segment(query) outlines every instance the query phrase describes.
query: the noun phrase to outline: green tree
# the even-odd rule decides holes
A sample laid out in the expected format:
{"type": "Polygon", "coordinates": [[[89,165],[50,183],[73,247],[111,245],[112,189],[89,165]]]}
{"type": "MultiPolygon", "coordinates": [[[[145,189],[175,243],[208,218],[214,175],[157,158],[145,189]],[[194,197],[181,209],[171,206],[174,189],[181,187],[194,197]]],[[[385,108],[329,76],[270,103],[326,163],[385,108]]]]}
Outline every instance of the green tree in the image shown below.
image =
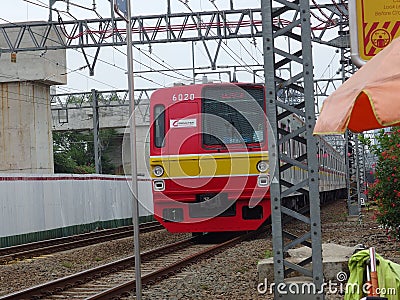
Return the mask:
{"type": "MultiPolygon", "coordinates": [[[[82,174],[91,173],[95,173],[94,151],[93,138],[93,133],[91,132],[65,131],[67,132],[53,132],[53,143],[54,165],[55,173],[77,173],[82,174]]],[[[114,174],[115,167],[111,162],[108,156],[104,153],[112,143],[112,139],[116,134],[115,130],[111,129],[100,130],[101,147],[103,151],[101,158],[102,166],[102,173],[107,174],[114,174]]]]}
{"type": "Polygon", "coordinates": [[[362,137],[361,141],[369,147],[370,151],[377,156],[378,160],[375,166],[375,182],[368,187],[368,196],[376,206],[375,216],[379,224],[383,225],[389,235],[390,236],[397,239],[400,238],[400,168],[399,164],[400,152],[400,127],[393,127],[388,133],[381,129],[375,137],[375,144],[371,139],[367,139],[362,137]]]}

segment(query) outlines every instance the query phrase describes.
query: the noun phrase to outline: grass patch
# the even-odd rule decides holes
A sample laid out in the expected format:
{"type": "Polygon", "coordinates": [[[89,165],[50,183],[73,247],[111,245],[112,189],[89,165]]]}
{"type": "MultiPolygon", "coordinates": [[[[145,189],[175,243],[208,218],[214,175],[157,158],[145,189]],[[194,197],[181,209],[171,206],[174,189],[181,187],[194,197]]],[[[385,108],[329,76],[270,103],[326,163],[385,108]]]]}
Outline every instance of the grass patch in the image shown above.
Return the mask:
{"type": "Polygon", "coordinates": [[[69,268],[69,269],[73,267],[73,266],[72,262],[67,261],[63,261],[62,264],[63,267],[68,268],[69,268]]]}
{"type": "Polygon", "coordinates": [[[264,254],[264,257],[265,259],[273,257],[273,254],[271,250],[266,250],[264,254]]]}

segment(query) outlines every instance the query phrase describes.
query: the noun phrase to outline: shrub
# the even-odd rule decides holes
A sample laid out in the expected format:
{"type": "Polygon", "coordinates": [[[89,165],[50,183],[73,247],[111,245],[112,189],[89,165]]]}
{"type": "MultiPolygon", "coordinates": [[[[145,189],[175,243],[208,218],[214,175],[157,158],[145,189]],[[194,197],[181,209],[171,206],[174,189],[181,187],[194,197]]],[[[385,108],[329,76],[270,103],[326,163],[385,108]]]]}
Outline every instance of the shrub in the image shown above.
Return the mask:
{"type": "Polygon", "coordinates": [[[373,201],[376,206],[375,216],[378,223],[382,225],[386,228],[388,235],[396,239],[400,238],[400,167],[399,163],[400,153],[400,127],[393,127],[388,133],[381,129],[375,137],[376,141],[374,144],[371,139],[362,139],[362,142],[368,145],[370,150],[377,156],[377,162],[375,166],[375,182],[369,186],[367,191],[369,199],[373,201]]]}

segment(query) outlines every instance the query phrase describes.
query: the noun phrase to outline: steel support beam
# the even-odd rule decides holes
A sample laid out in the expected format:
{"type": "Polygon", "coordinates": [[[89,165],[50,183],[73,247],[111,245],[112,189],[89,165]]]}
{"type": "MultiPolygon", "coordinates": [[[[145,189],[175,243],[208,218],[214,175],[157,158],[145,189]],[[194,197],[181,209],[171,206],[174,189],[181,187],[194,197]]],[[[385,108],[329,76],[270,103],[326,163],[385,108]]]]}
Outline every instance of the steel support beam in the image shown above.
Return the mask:
{"type": "MultiPolygon", "coordinates": [[[[274,280],[276,286],[287,283],[288,275],[294,271],[309,277],[318,290],[322,287],[323,281],[321,233],[319,188],[318,177],[317,144],[312,132],[315,124],[315,108],[313,84],[313,69],[311,43],[310,5],[308,0],[298,0],[292,1],[278,0],[274,1],[262,0],[264,62],[267,109],[267,116],[271,126],[268,139],[270,165],[276,167],[271,169],[271,212],[273,235],[274,280]],[[301,263],[295,264],[288,261],[285,252],[290,249],[304,243],[306,240],[312,251],[312,256],[301,263]],[[300,161],[307,172],[305,181],[293,184],[283,180],[283,172],[296,166],[300,161]],[[305,201],[309,201],[309,211],[304,214],[295,211],[290,207],[285,206],[284,195],[292,196],[302,194],[305,201]],[[306,230],[299,236],[287,232],[284,220],[285,215],[305,223],[306,230]],[[292,140],[306,145],[307,153],[301,157],[291,157],[295,153],[283,153],[282,146],[292,140]],[[282,130],[281,121],[290,116],[295,116],[304,121],[304,126],[300,128],[289,128],[282,130]],[[303,97],[297,97],[295,102],[286,102],[284,98],[278,97],[280,90],[288,87],[301,93],[303,97]],[[281,27],[274,25],[274,18],[290,19],[291,23],[281,27]],[[279,42],[282,37],[290,38],[289,47],[283,48],[279,42]],[[286,68],[290,68],[293,72],[278,72],[286,68]],[[281,7],[274,11],[271,7],[281,7]]],[[[299,299],[303,296],[307,299],[324,299],[322,294],[301,295],[293,295],[290,290],[275,290],[275,299],[299,299]]]]}
{"type": "MultiPolygon", "coordinates": [[[[161,15],[137,16],[132,17],[133,44],[137,45],[146,44],[216,40],[224,40],[242,38],[262,38],[262,32],[261,9],[256,9],[211,11],[209,12],[169,13],[161,15]]],[[[60,22],[45,22],[11,23],[0,25],[0,40],[4,41],[7,46],[1,49],[0,53],[4,53],[28,51],[39,51],[63,49],[80,49],[89,47],[112,46],[122,46],[126,44],[126,35],[125,20],[116,18],[103,18],[101,19],[71,20],[60,22]]],[[[317,30],[319,34],[313,34],[313,40],[317,42],[340,48],[349,47],[347,38],[328,40],[332,37],[325,33],[337,25],[331,24],[324,30],[317,30]]],[[[340,5],[320,5],[314,9],[315,15],[322,10],[330,12],[329,16],[336,20],[344,14],[348,13],[346,7],[340,5]]],[[[283,26],[280,19],[276,18],[272,21],[276,27],[283,26]]],[[[54,4],[56,0],[50,0],[50,5],[54,4]]],[[[290,31],[285,31],[286,35],[291,35],[290,31]]],[[[280,8],[274,9],[279,12],[280,8]]]]}

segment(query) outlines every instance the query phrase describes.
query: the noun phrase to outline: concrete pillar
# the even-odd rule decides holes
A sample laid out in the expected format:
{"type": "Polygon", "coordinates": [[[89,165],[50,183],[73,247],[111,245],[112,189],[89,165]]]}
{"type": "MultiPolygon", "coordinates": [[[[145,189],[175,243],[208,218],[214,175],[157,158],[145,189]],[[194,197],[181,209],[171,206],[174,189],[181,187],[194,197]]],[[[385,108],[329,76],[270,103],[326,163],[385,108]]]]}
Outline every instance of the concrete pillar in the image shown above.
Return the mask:
{"type": "MultiPolygon", "coordinates": [[[[52,51],[26,52],[1,54],[0,59],[0,173],[54,173],[53,163],[52,124],[50,105],[50,85],[66,84],[66,51],[62,50],[52,51]]],[[[46,33],[44,28],[36,27],[32,33],[37,37],[43,37],[46,33]]],[[[7,34],[13,42],[20,32],[7,29],[7,34]]],[[[21,42],[21,47],[27,46],[32,40],[26,36],[21,42]]],[[[56,43],[57,39],[56,33],[52,29],[48,37],[56,43]]],[[[0,49],[5,46],[6,41],[0,37],[0,49]]]]}
{"type": "Polygon", "coordinates": [[[13,82],[9,83],[0,83],[0,172],[17,173],[54,173],[53,161],[51,122],[49,94],[49,86],[40,83],[22,82],[13,82]]]}

